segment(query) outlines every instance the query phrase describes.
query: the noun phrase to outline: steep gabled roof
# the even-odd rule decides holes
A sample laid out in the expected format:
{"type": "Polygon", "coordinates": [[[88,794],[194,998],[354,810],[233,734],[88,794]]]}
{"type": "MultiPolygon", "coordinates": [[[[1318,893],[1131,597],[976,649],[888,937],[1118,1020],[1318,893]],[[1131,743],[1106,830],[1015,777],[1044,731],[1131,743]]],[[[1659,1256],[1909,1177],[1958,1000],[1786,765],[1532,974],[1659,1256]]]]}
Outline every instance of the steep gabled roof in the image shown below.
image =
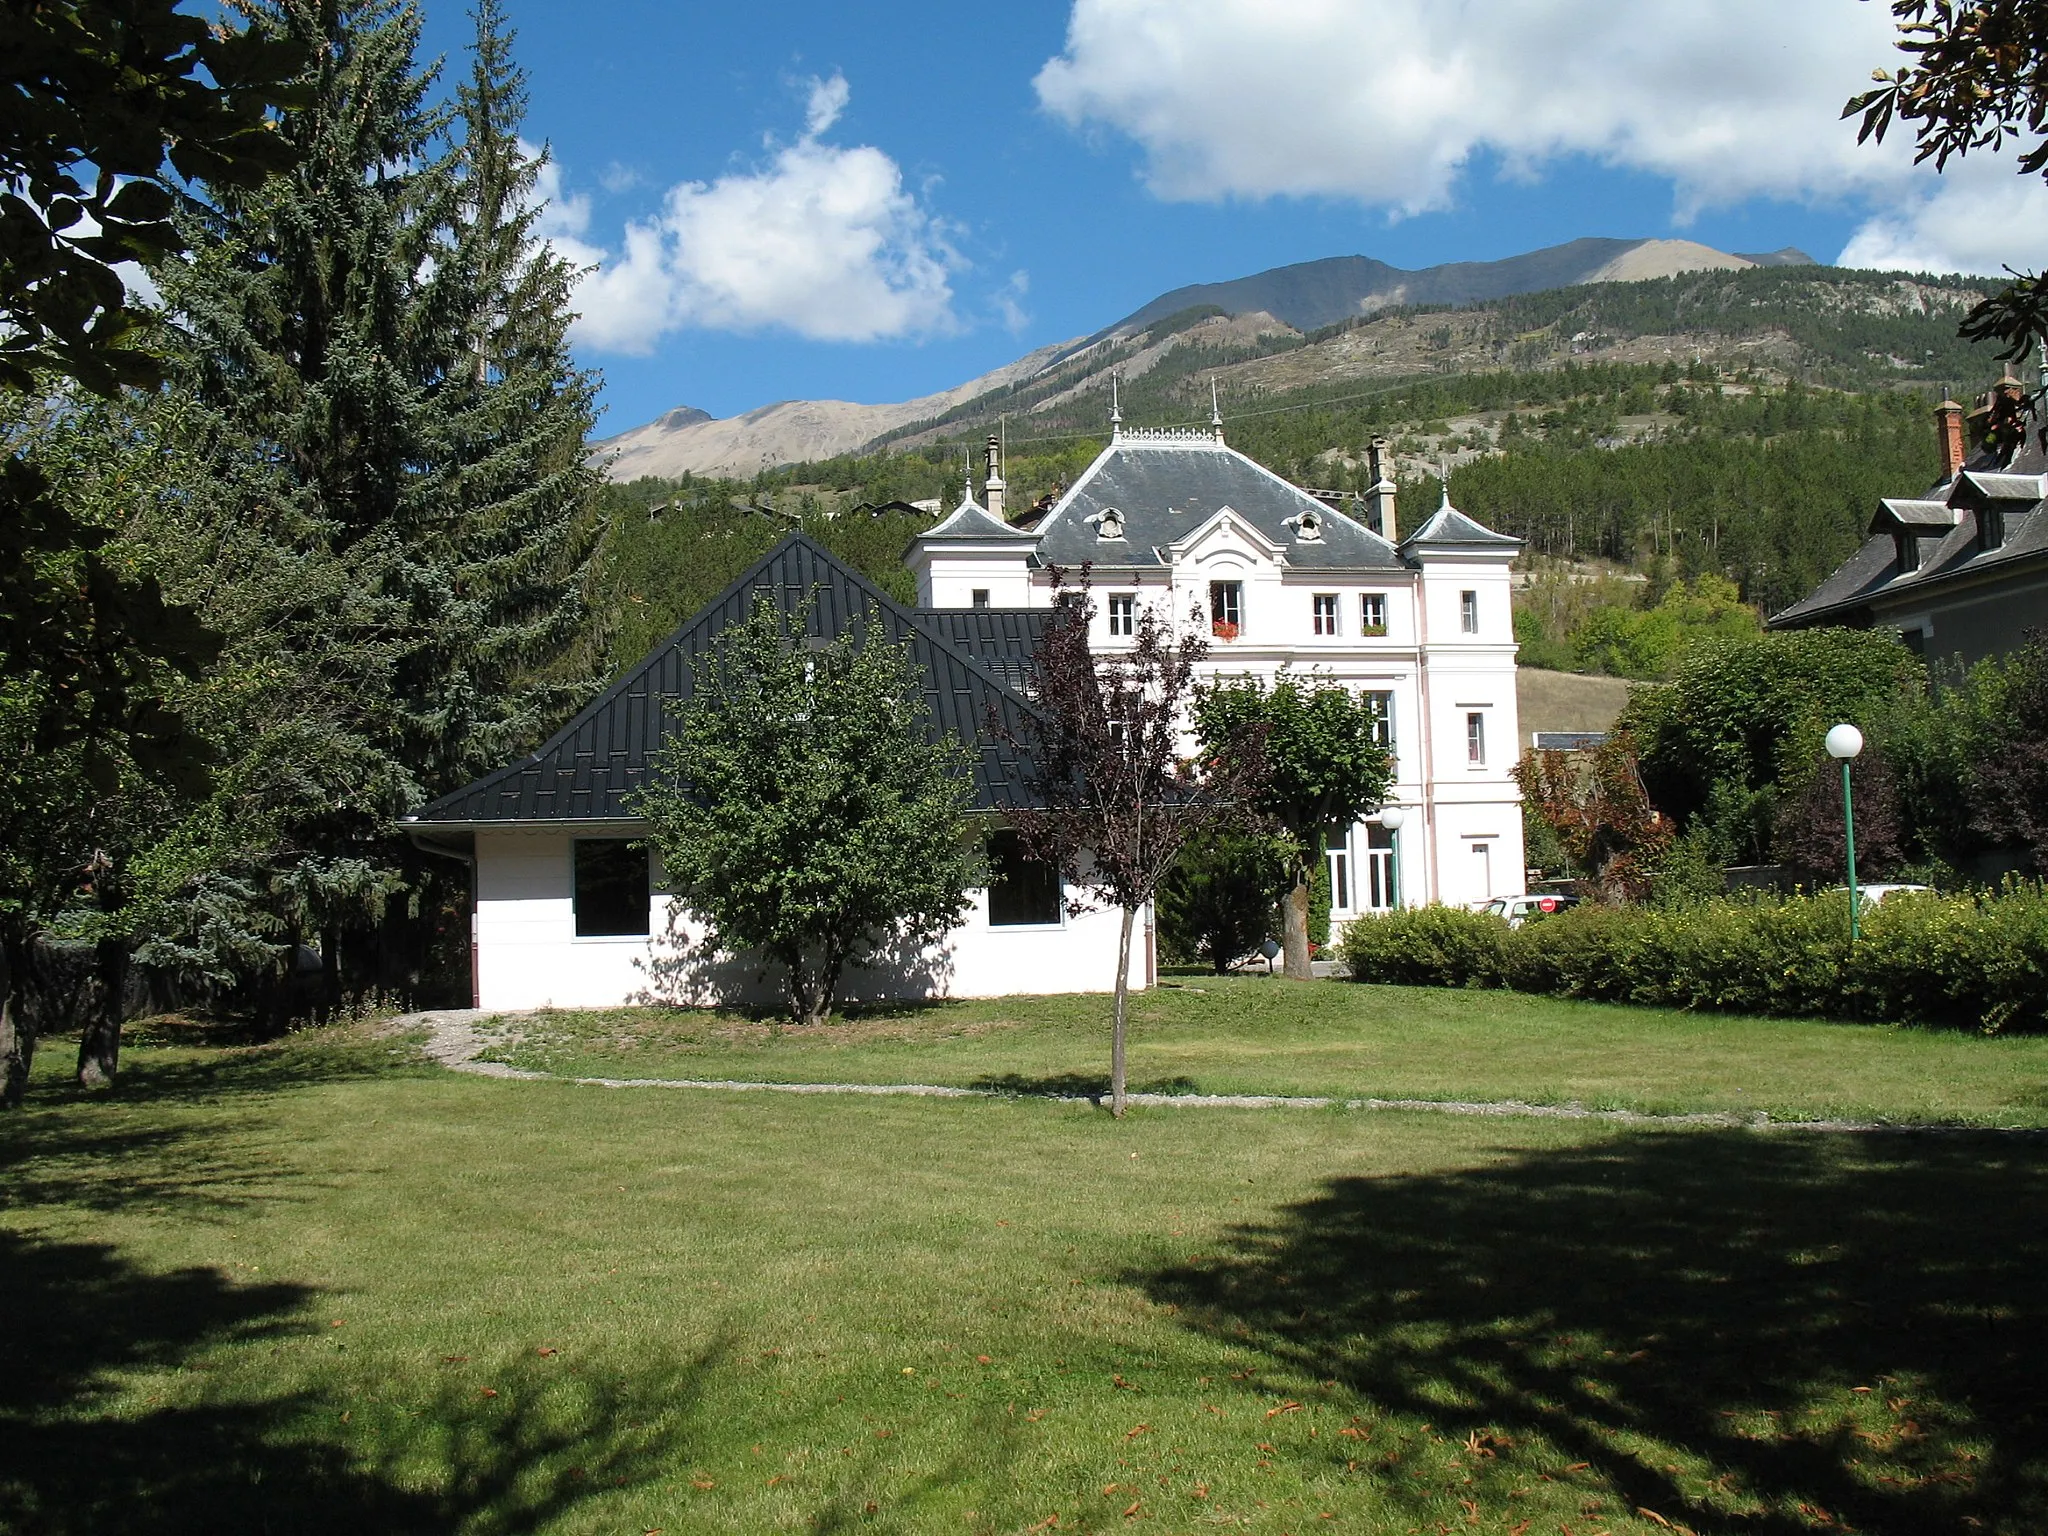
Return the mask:
{"type": "MultiPolygon", "coordinates": [[[[924,688],[927,731],[933,740],[950,732],[974,754],[975,805],[982,810],[1019,802],[1025,796],[1026,768],[1001,731],[990,730],[991,714],[1012,735],[1021,731],[1033,707],[998,671],[976,658],[976,648],[1001,660],[1035,634],[1028,626],[995,620],[963,646],[948,638],[948,627],[904,609],[806,536],[793,533],[596,698],[533,754],[423,807],[405,821],[421,827],[631,819],[630,799],[647,781],[650,762],[676,724],[665,704],[693,694],[696,662],[765,595],[786,615],[805,610],[808,634],[823,642],[878,620],[886,639],[907,646],[924,688]]],[[[1021,666],[1005,666],[1020,678],[1021,666]]]]}
{"type": "Polygon", "coordinates": [[[1073,568],[1085,562],[1114,567],[1165,566],[1168,550],[1227,507],[1283,551],[1290,569],[1392,571],[1409,569],[1393,546],[1377,534],[1205,433],[1125,433],[1104,450],[1063,496],[1038,527],[1038,563],[1073,568]],[[1112,508],[1120,515],[1122,539],[1099,538],[1100,518],[1112,508]],[[1301,517],[1311,514],[1317,538],[1302,538],[1301,517]]]}

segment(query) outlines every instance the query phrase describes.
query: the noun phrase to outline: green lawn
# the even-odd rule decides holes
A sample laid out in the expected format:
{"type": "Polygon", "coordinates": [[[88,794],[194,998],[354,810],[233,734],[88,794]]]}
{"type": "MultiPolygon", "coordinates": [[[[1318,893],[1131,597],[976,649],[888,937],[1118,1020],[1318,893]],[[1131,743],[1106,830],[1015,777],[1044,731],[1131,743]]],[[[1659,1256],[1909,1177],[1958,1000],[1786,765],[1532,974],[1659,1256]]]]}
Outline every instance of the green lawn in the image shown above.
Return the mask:
{"type": "MultiPolygon", "coordinates": [[[[1230,978],[1190,980],[1139,998],[1132,1004],[1132,1086],[1170,1091],[1526,1101],[1651,1111],[1762,1111],[1786,1119],[1836,1118],[2048,1127],[2048,1037],[1982,1038],[1950,1032],[1646,1010],[1504,993],[1230,978]]],[[[516,1066],[571,1076],[894,1082],[1093,1090],[1106,1079],[1108,1001],[1100,996],[967,1002],[870,1014],[812,1031],[782,1030],[738,1015],[650,1010],[546,1014],[516,1022],[525,1040],[490,1053],[516,1066]]]]}
{"type": "Polygon", "coordinates": [[[117,1093],[89,1100],[62,1089],[53,1042],[32,1109],[0,1122],[0,1290],[9,1332],[0,1393],[0,1528],[21,1532],[714,1532],[1337,1531],[1555,1536],[1951,1531],[2018,1536],[2048,1527],[2048,1431],[2037,1371],[2048,1350],[2048,1140],[2031,1136],[1768,1133],[1342,1112],[1137,1110],[1128,1121],[1044,1099],[902,1100],[625,1091],[448,1075],[367,1034],[327,1030],[261,1049],[135,1048],[117,1093]]]}

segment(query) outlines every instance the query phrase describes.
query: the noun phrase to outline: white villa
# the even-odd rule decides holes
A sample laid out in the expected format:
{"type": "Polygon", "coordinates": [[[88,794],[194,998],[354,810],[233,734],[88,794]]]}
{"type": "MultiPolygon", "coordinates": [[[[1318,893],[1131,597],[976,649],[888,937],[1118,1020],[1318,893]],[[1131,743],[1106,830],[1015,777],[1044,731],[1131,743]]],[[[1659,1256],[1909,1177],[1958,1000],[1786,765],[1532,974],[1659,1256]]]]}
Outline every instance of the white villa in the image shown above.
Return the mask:
{"type": "MultiPolygon", "coordinates": [[[[1036,644],[1055,608],[1054,570],[1089,571],[1098,651],[1128,643],[1142,608],[1184,624],[1197,608],[1212,629],[1211,674],[1322,679],[1369,697],[1397,759],[1398,828],[1362,821],[1331,840],[1333,923],[1397,905],[1473,902],[1524,888],[1520,796],[1512,776],[1519,740],[1508,566],[1521,547],[1444,504],[1407,538],[1398,538],[1393,488],[1375,443],[1366,522],[1347,516],[1226,446],[1219,420],[1206,432],[1125,430],[1113,421],[1112,443],[1042,517],[1011,523],[993,441],[981,502],[971,495],[910,547],[919,607],[900,608],[810,540],[793,535],[527,758],[422,808],[402,824],[418,845],[472,865],[473,1000],[492,1009],[758,996],[758,968],[743,957],[702,955],[690,914],[672,908],[630,802],[669,723],[665,702],[689,695],[692,663],[764,593],[827,636],[872,612],[922,669],[933,729],[951,731],[976,752],[976,804],[994,819],[1025,790],[1021,771],[989,720],[1019,721],[1032,710],[1025,686],[1036,644]]],[[[850,996],[968,996],[1108,990],[1113,984],[1119,922],[1112,911],[1069,916],[1052,872],[1025,862],[999,830],[990,848],[996,877],[942,944],[850,977],[850,996]]],[[[1150,921],[1137,985],[1157,977],[1150,921]]]]}

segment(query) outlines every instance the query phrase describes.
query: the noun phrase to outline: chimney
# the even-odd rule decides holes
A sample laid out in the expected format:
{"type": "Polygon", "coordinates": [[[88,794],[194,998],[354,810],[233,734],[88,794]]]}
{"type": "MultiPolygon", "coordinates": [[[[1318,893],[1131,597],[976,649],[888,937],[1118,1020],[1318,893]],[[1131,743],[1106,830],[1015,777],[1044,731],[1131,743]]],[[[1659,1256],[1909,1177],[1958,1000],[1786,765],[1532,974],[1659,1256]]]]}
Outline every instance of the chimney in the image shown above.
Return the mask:
{"type": "Polygon", "coordinates": [[[1387,439],[1375,436],[1368,445],[1368,470],[1373,482],[1365,494],[1370,525],[1389,542],[1398,542],[1395,505],[1396,486],[1387,470],[1387,439]]]}
{"type": "Polygon", "coordinates": [[[1936,409],[1937,437],[1942,460],[1942,477],[1944,481],[1952,479],[1962,468],[1965,458],[1964,414],[1962,406],[1946,395],[1936,409]]]}
{"type": "Polygon", "coordinates": [[[984,490],[984,504],[989,512],[998,519],[1004,519],[1004,501],[1006,485],[1001,473],[1000,452],[998,437],[993,433],[988,436],[986,444],[986,474],[984,490]]]}

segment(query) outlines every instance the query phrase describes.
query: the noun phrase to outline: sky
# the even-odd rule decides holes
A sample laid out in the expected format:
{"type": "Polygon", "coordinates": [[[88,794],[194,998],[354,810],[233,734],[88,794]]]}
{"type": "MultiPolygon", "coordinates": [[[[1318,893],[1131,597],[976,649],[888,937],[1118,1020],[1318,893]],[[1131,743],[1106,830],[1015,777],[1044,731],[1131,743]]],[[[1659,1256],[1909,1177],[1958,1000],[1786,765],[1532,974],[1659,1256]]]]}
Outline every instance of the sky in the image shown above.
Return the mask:
{"type": "MultiPolygon", "coordinates": [[[[508,0],[532,97],[525,136],[551,150],[542,227],[555,247],[590,269],[578,288],[577,358],[604,373],[602,436],[626,430],[680,405],[729,416],[783,398],[895,401],[950,387],[1038,347],[1100,329],[1169,289],[1328,256],[1362,253],[1404,268],[1502,257],[1584,236],[1684,238],[1740,253],[1796,246],[1821,260],[1857,266],[1988,273],[2035,265],[2048,235],[2048,187],[1986,154],[1937,174],[1912,164],[1910,141],[1860,146],[1840,107],[1895,55],[1888,5],[1863,0],[1078,0],[983,7],[910,0],[705,5],[656,0],[508,0]]],[[[461,0],[424,0],[427,51],[463,70],[470,23],[461,0]]]]}

